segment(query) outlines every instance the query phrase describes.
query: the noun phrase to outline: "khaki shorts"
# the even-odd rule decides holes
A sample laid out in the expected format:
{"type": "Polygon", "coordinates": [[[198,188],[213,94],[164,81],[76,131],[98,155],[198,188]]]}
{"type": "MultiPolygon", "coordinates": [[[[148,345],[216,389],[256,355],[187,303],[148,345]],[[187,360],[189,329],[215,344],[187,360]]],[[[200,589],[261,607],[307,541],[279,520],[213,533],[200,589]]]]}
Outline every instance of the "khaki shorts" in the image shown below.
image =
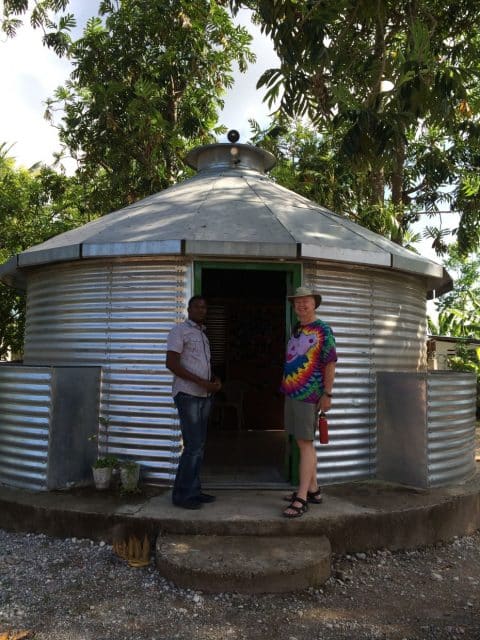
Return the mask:
{"type": "Polygon", "coordinates": [[[285,420],[285,430],[297,439],[311,440],[315,440],[315,434],[318,424],[318,411],[315,404],[304,402],[285,396],[284,416],[285,420]]]}

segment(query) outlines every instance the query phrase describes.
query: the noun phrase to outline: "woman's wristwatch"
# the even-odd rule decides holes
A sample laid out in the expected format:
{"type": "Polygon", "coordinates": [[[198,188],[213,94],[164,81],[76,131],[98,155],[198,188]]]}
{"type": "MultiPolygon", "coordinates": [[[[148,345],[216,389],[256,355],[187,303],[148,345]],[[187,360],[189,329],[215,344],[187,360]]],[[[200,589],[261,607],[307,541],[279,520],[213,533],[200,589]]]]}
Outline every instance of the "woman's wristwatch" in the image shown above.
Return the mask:
{"type": "Polygon", "coordinates": [[[329,398],[332,398],[333,396],[333,394],[329,393],[325,391],[324,390],[323,395],[325,395],[329,398]]]}

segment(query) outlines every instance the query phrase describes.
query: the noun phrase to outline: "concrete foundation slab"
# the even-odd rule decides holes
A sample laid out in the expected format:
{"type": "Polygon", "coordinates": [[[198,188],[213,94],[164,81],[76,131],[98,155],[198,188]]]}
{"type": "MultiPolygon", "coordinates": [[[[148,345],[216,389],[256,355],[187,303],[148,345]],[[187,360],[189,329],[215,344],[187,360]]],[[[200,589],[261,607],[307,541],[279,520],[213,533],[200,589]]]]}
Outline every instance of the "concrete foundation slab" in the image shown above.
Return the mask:
{"type": "Polygon", "coordinates": [[[285,491],[245,490],[217,490],[217,502],[203,506],[199,511],[183,510],[172,505],[170,491],[147,487],[140,496],[122,496],[116,491],[98,492],[91,488],[64,492],[37,492],[0,486],[0,527],[8,530],[37,532],[66,537],[75,536],[111,542],[116,527],[120,526],[135,531],[141,538],[145,532],[154,540],[158,534],[281,537],[290,536],[327,537],[335,554],[381,548],[406,549],[450,540],[455,536],[468,535],[480,528],[480,472],[471,481],[448,488],[420,490],[374,481],[349,483],[325,488],[323,505],[312,505],[304,517],[291,520],[282,517],[285,491]]]}

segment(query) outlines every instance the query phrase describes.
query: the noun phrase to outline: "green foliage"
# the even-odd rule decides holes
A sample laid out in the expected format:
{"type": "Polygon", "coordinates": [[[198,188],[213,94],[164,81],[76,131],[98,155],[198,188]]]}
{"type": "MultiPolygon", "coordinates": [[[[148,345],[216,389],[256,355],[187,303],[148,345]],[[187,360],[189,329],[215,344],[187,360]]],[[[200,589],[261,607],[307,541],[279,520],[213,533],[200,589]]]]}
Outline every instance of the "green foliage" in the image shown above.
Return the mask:
{"type": "Polygon", "coordinates": [[[463,338],[457,345],[455,355],[447,357],[447,365],[450,370],[474,372],[477,379],[477,412],[480,408],[480,347],[475,348],[468,343],[473,340],[480,340],[480,254],[463,256],[460,251],[458,245],[450,245],[448,249],[448,256],[444,263],[445,267],[454,277],[454,286],[452,290],[435,301],[438,317],[436,323],[429,316],[428,321],[429,332],[434,335],[463,338]]]}
{"type": "Polygon", "coordinates": [[[120,462],[118,458],[112,455],[106,455],[108,456],[98,458],[93,465],[94,468],[114,468],[118,467],[120,462]]]}
{"type": "Polygon", "coordinates": [[[125,469],[132,471],[135,471],[139,465],[138,464],[137,462],[130,460],[123,460],[125,461],[121,461],[120,466],[125,469]]]}
{"type": "Polygon", "coordinates": [[[281,115],[275,117],[266,129],[262,130],[256,121],[251,120],[250,124],[253,132],[252,142],[272,152],[277,159],[277,164],[270,173],[271,177],[284,186],[384,236],[400,241],[410,248],[420,238],[409,233],[408,225],[416,216],[409,217],[404,214],[403,227],[398,222],[398,208],[391,201],[377,202],[372,191],[371,170],[367,167],[355,169],[343,161],[338,151],[340,137],[336,131],[325,127],[321,133],[307,126],[299,119],[291,119],[281,115]]]}
{"type": "Polygon", "coordinates": [[[12,289],[0,284],[0,359],[5,359],[9,351],[16,359],[23,349],[23,335],[25,320],[25,302],[24,298],[12,289]]]}
{"type": "Polygon", "coordinates": [[[445,262],[446,269],[454,275],[454,286],[451,292],[444,295],[435,302],[438,315],[437,324],[429,319],[429,330],[436,335],[442,335],[480,340],[480,257],[477,253],[466,257],[461,255],[457,245],[450,245],[449,254],[445,262]]]}
{"type": "MultiPolygon", "coordinates": [[[[233,26],[229,15],[220,3],[204,0],[193,3],[188,0],[124,0],[120,3],[106,0],[99,3],[99,15],[89,20],[80,39],[73,42],[68,34],[75,24],[74,16],[66,13],[68,0],[5,0],[2,30],[12,37],[21,23],[17,18],[31,10],[31,24],[44,30],[44,43],[60,55],[67,53],[75,68],[69,80],[47,103],[46,118],[58,126],[61,141],[80,165],[75,178],[69,178],[41,165],[26,170],[15,167],[4,146],[0,147],[0,261],[62,232],[168,186],[188,172],[182,160],[191,146],[212,141],[212,134],[223,130],[215,125],[223,94],[233,81],[232,68],[235,63],[242,72],[254,57],[248,48],[251,38],[244,28],[233,26]],[[63,112],[59,123],[55,123],[57,109],[63,112]]],[[[20,352],[23,344],[24,299],[15,292],[0,285],[0,358],[9,351],[20,352]]]]}
{"type": "MultiPolygon", "coordinates": [[[[323,140],[329,140],[332,152],[355,176],[351,182],[354,194],[360,183],[362,196],[358,208],[368,226],[384,230],[394,241],[402,242],[408,225],[421,213],[433,217],[439,209],[456,210],[462,214],[458,233],[459,247],[464,254],[476,249],[480,240],[479,185],[480,67],[480,15],[474,3],[464,0],[423,0],[413,3],[408,0],[347,0],[343,2],[312,2],[308,0],[287,0],[283,2],[231,0],[235,8],[244,5],[252,7],[264,33],[272,37],[280,63],[279,68],[266,70],[257,86],[266,90],[266,99],[269,104],[280,98],[280,112],[288,118],[307,117],[323,140]],[[385,89],[384,80],[392,82],[393,90],[385,89]],[[392,225],[385,220],[393,214],[396,222],[392,225]],[[366,194],[370,203],[364,208],[366,194]]],[[[431,224],[429,230],[435,248],[439,253],[446,249],[439,229],[431,224]]]]}
{"type": "Polygon", "coordinates": [[[216,126],[218,109],[223,105],[222,94],[233,83],[232,66],[236,62],[242,72],[254,57],[248,47],[251,38],[244,28],[233,26],[229,14],[216,2],[203,0],[193,3],[188,0],[157,1],[147,0],[125,0],[121,3],[101,2],[100,16],[89,20],[81,38],[70,45],[69,53],[74,69],[69,80],[47,104],[47,117],[54,121],[56,108],[64,109],[64,114],[58,126],[61,139],[67,149],[79,162],[79,176],[83,182],[97,184],[88,206],[102,214],[167,187],[184,175],[186,168],[181,159],[192,146],[213,141],[212,134],[223,131],[216,126]]]}
{"type": "Polygon", "coordinates": [[[14,37],[23,23],[19,17],[30,11],[30,24],[35,28],[41,28],[43,32],[43,43],[48,47],[54,50],[57,55],[62,56],[66,54],[71,43],[70,32],[76,25],[74,14],[63,14],[57,18],[56,13],[65,12],[70,0],[36,0],[32,2],[25,0],[4,0],[3,18],[0,22],[0,30],[9,37],[14,37]],[[57,19],[56,23],[53,18],[57,19]]]}
{"type": "Polygon", "coordinates": [[[457,347],[455,356],[450,356],[448,363],[449,368],[453,370],[472,372],[476,374],[477,380],[480,383],[480,347],[475,349],[468,346],[468,342],[464,343],[460,343],[457,347]]]}
{"type": "MultiPolygon", "coordinates": [[[[36,165],[29,170],[16,167],[13,159],[9,158],[5,145],[0,145],[0,263],[9,259],[12,255],[62,232],[75,227],[91,219],[91,215],[81,204],[84,199],[84,190],[76,179],[64,176],[43,165],[36,165]]],[[[22,295],[4,285],[0,285],[0,358],[4,358],[9,350],[15,354],[21,353],[23,346],[23,330],[25,315],[24,299],[22,295]]]]}

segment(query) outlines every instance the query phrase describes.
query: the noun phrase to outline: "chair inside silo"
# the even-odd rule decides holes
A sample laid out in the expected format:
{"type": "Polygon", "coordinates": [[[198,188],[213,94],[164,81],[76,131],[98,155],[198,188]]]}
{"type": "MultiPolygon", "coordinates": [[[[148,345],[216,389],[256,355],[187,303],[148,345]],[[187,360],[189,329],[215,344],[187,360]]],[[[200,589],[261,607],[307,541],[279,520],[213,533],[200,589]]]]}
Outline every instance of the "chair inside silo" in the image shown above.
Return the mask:
{"type": "Polygon", "coordinates": [[[283,422],[283,395],[278,391],[281,381],[286,335],[286,307],[287,273],[283,270],[234,268],[219,264],[219,268],[202,268],[201,289],[208,303],[207,331],[211,345],[213,370],[223,381],[222,391],[216,395],[210,421],[203,476],[206,481],[240,484],[281,483],[288,480],[288,462],[286,458],[286,440],[283,422]]]}

